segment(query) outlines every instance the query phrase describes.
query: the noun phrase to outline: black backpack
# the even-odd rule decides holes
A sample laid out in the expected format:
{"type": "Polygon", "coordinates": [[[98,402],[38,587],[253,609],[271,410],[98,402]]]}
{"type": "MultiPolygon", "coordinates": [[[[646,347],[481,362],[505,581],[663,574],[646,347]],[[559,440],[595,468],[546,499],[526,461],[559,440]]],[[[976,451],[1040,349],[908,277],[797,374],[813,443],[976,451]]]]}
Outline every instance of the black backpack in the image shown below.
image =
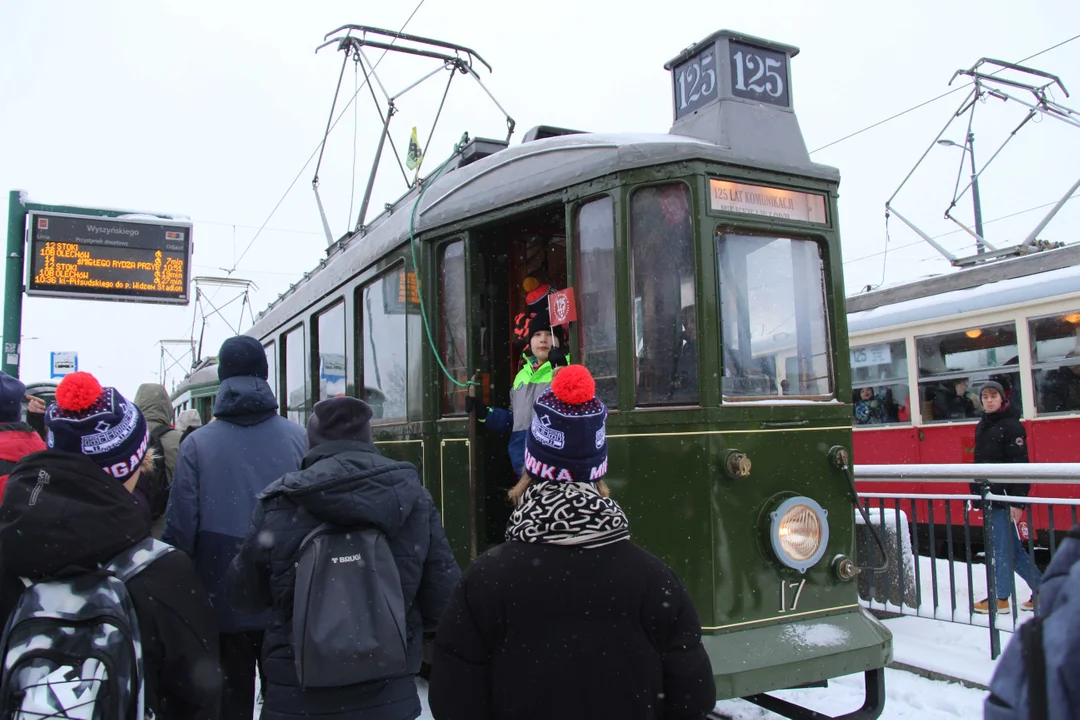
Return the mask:
{"type": "Polygon", "coordinates": [[[295,669],[301,687],[340,687],[408,674],[406,614],[399,571],[385,535],[376,528],[344,529],[324,523],[308,534],[302,542],[297,555],[292,630],[295,669]]]}
{"type": "Polygon", "coordinates": [[[149,447],[156,453],[157,459],[151,472],[146,474],[146,480],[150,498],[152,519],[156,521],[165,514],[169,498],[172,481],[165,462],[164,448],[161,439],[166,433],[174,431],[170,426],[162,425],[151,431],[149,441],[149,447]]]}

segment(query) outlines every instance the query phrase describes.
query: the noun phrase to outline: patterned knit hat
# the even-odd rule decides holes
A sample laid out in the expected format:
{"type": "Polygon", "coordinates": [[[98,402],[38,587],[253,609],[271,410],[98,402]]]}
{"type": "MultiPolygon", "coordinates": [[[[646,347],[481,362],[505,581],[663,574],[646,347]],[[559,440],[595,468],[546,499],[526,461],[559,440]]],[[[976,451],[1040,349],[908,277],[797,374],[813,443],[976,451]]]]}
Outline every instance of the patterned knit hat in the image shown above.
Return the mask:
{"type": "Polygon", "coordinates": [[[47,446],[52,449],[86,455],[101,466],[106,473],[122,481],[126,480],[139,469],[148,449],[149,437],[147,425],[142,414],[133,402],[128,402],[116,389],[109,387],[103,388],[94,376],[85,372],[75,372],[64,377],[56,391],[56,402],[46,410],[47,446]]]}
{"type": "Polygon", "coordinates": [[[582,365],[572,365],[559,371],[549,388],[535,401],[533,422],[526,440],[525,459],[525,472],[534,479],[570,482],[597,482],[607,473],[607,449],[605,425],[607,410],[603,402],[595,397],[595,383],[589,371],[582,365]]]}

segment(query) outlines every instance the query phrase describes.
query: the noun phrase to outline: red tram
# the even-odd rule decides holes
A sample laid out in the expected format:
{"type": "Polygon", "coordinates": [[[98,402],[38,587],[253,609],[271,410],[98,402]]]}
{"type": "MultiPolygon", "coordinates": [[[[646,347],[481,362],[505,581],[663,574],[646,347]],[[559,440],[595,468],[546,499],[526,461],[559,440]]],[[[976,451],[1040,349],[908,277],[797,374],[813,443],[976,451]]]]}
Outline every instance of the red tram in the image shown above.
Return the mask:
{"type": "MultiPolygon", "coordinates": [[[[974,431],[980,415],[979,385],[992,379],[1002,383],[1011,403],[1021,408],[1032,462],[1080,462],[1080,246],[1071,246],[989,263],[943,276],[849,297],[847,304],[852,369],[853,451],[856,464],[973,463],[974,431]]],[[[1046,506],[1034,506],[1032,521],[1038,543],[1048,542],[1050,531],[1060,535],[1076,522],[1075,508],[1057,505],[1052,518],[1046,506]]],[[[919,483],[876,484],[859,486],[865,492],[963,494],[970,492],[966,484],[924,486],[919,483]]],[[[1031,496],[1080,498],[1080,485],[1035,485],[1031,496]]],[[[951,522],[963,528],[962,508],[953,502],[951,522]]],[[[935,525],[945,525],[944,503],[934,505],[935,525]]],[[[917,522],[928,523],[926,504],[922,504],[917,522]]],[[[972,515],[972,524],[982,523],[979,515],[972,515]]]]}

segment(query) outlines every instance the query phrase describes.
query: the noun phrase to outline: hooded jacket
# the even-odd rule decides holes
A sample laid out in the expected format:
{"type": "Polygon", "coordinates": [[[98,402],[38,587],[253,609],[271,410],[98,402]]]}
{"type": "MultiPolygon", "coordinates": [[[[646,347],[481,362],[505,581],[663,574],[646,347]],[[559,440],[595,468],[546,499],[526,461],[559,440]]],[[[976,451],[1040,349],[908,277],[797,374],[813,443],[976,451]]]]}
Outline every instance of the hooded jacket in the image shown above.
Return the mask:
{"type": "Polygon", "coordinates": [[[216,609],[220,632],[229,633],[263,630],[266,623],[266,615],[252,615],[235,611],[225,597],[224,580],[229,564],[239,549],[248,530],[257,496],[271,483],[285,474],[299,469],[307,444],[305,430],[277,414],[277,402],[267,382],[258,378],[237,376],[225,380],[220,384],[214,411],[217,421],[208,424],[183,442],[177,462],[162,539],[190,555],[216,609]]]}
{"type": "Polygon", "coordinates": [[[46,449],[46,445],[39,435],[29,424],[21,422],[0,423],[0,498],[2,498],[9,475],[18,462],[26,455],[46,449]]]}
{"type": "MultiPolygon", "coordinates": [[[[15,607],[23,587],[19,577],[42,579],[72,569],[95,570],[150,533],[150,517],[120,482],[104,473],[93,461],[81,455],[49,450],[25,457],[12,472],[0,509],[0,611],[5,622],[15,607]],[[48,483],[38,482],[41,471],[48,472],[48,483]]],[[[212,607],[187,555],[173,551],[155,561],[126,584],[139,620],[150,705],[159,718],[217,718],[219,695],[218,638],[212,607]]]]}
{"type": "MultiPolygon", "coordinates": [[[[997,413],[984,413],[975,430],[974,460],[975,464],[986,463],[1028,463],[1026,430],[1020,421],[1021,414],[1018,408],[1006,402],[997,413]]],[[[989,484],[990,493],[1001,495],[1025,497],[1029,495],[1031,484],[989,484]]],[[[972,494],[979,494],[978,485],[972,484],[972,494]]],[[[993,507],[1007,507],[1006,503],[992,503],[993,507]]],[[[1022,503],[1014,503],[1018,507],[1023,507],[1022,503]]]]}
{"type": "Polygon", "coordinates": [[[138,388],[134,401],[136,405],[143,414],[151,433],[158,428],[171,428],[160,436],[160,441],[162,445],[167,476],[170,482],[174,476],[181,435],[179,431],[172,429],[173,407],[167,391],[163,386],[151,383],[145,383],[138,388]]]}
{"type": "Polygon", "coordinates": [[[229,570],[228,587],[235,604],[252,612],[272,608],[264,641],[262,663],[265,680],[262,720],[280,720],[312,716],[325,720],[401,720],[419,716],[421,709],[412,675],[420,669],[423,632],[434,631],[460,574],[444,533],[439,514],[412,465],[384,458],[372,444],[338,440],[320,444],[307,453],[302,470],[284,476],[261,493],[246,541],[229,570]],[[303,689],[298,686],[291,637],[295,575],[294,563],[302,540],[323,521],[338,527],[377,526],[385,535],[397,563],[407,612],[409,674],[393,679],[338,688],[303,689]]]}

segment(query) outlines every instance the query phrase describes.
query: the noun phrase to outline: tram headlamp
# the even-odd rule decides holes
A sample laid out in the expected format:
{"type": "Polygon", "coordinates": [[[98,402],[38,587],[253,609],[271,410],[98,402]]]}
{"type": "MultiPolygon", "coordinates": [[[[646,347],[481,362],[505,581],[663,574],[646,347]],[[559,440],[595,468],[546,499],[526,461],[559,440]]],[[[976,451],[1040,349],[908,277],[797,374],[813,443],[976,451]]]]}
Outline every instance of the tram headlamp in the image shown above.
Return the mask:
{"type": "Polygon", "coordinates": [[[825,552],[829,538],[829,528],[827,520],[827,512],[815,501],[806,497],[794,497],[786,500],[770,514],[770,535],[773,549],[778,558],[784,565],[803,572],[817,563],[825,552]]]}

